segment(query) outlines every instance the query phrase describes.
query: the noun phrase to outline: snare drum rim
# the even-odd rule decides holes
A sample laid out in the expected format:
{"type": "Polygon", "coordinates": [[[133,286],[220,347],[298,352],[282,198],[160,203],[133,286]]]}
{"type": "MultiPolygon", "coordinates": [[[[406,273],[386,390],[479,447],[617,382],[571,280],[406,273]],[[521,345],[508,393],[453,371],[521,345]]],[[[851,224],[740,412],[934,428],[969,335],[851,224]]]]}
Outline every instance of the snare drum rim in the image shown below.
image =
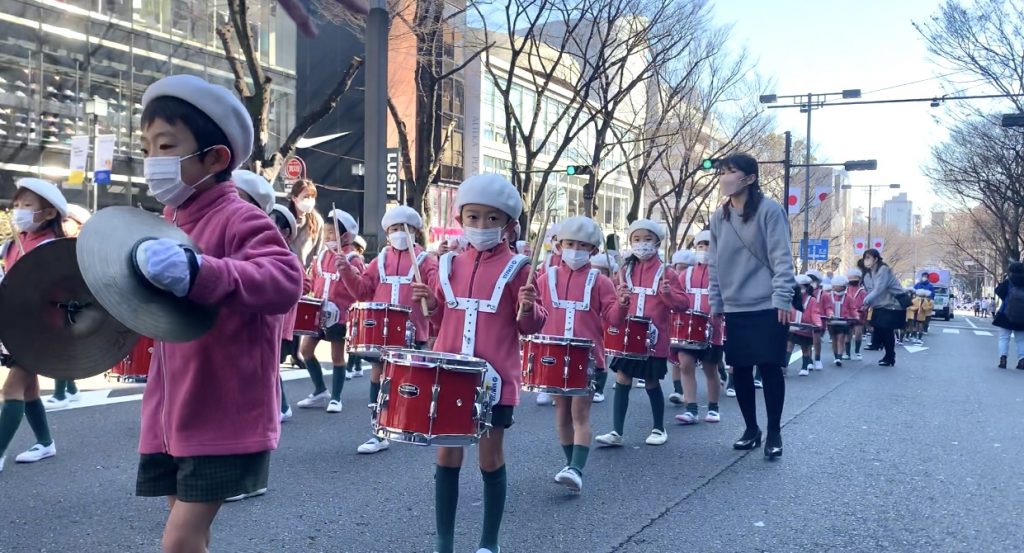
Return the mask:
{"type": "Polygon", "coordinates": [[[323,306],[324,300],[322,299],[309,296],[304,296],[299,298],[298,302],[299,304],[316,305],[323,306]]]}
{"type": "Polygon", "coordinates": [[[573,337],[568,337],[556,335],[536,334],[523,337],[523,342],[530,342],[538,344],[553,345],[566,345],[579,347],[594,348],[594,341],[589,339],[573,337]]]}
{"type": "Polygon", "coordinates": [[[421,368],[433,368],[439,366],[443,369],[453,371],[486,374],[489,364],[482,359],[470,356],[445,352],[428,351],[405,348],[384,348],[381,357],[384,362],[421,368]],[[460,362],[466,364],[455,367],[449,362],[460,362]],[[413,359],[414,355],[427,360],[413,359]]]}
{"type": "Polygon", "coordinates": [[[411,308],[398,304],[394,304],[382,302],[358,302],[351,305],[349,309],[350,311],[357,310],[370,310],[377,311],[381,310],[388,311],[395,311],[407,313],[411,313],[411,308]]]}
{"type": "Polygon", "coordinates": [[[648,317],[643,317],[631,316],[626,318],[626,324],[628,325],[629,322],[635,322],[647,324],[649,325],[653,323],[653,319],[648,317]]]}

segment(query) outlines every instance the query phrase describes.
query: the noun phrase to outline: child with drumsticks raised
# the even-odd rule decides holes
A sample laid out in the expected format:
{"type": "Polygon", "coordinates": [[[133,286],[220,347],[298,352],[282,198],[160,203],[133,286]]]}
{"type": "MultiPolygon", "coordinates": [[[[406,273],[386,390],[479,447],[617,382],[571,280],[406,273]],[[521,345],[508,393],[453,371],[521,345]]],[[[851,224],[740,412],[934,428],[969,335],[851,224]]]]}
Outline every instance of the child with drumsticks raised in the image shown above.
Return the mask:
{"type": "MultiPolygon", "coordinates": [[[[480,174],[469,178],[458,187],[454,211],[469,242],[466,252],[445,254],[440,260],[438,282],[433,286],[414,282],[412,300],[416,302],[425,299],[440,330],[433,350],[477,357],[489,363],[502,379],[500,398],[492,410],[491,428],[479,441],[479,464],[483,481],[484,518],[479,553],[497,553],[507,488],[507,479],[503,447],[505,431],[513,425],[513,409],[518,403],[522,376],[518,335],[528,335],[539,331],[545,322],[546,310],[537,303],[537,290],[530,282],[531,269],[525,256],[513,254],[505,242],[505,232],[514,226],[522,211],[522,199],[513,185],[500,175],[480,174]]],[[[440,447],[438,451],[435,479],[435,507],[438,553],[452,553],[454,549],[455,518],[459,489],[459,474],[464,454],[463,447],[440,447]]]]}

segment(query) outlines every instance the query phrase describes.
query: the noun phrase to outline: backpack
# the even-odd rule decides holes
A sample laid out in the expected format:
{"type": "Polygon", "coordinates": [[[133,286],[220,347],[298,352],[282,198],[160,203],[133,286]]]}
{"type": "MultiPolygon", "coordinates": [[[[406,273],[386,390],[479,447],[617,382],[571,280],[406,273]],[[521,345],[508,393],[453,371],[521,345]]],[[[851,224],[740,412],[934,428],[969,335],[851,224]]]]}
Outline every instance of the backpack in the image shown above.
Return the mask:
{"type": "Polygon", "coordinates": [[[1024,287],[1018,287],[1011,284],[1006,298],[1004,314],[1010,323],[1017,325],[1024,325],[1024,287]]]}

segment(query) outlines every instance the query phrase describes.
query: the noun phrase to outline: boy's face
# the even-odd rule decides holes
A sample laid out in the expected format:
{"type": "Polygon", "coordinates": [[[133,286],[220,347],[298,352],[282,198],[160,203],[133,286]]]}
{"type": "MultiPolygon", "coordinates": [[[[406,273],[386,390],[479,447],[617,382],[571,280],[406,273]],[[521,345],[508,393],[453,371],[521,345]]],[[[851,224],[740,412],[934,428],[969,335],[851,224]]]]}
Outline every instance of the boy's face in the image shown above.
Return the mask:
{"type": "Polygon", "coordinates": [[[464,227],[483,229],[503,228],[512,222],[510,216],[499,209],[489,206],[478,204],[465,204],[462,208],[458,219],[460,224],[464,227]]]}
{"type": "Polygon", "coordinates": [[[558,242],[558,244],[562,250],[581,250],[589,252],[592,254],[596,253],[597,248],[596,247],[581,241],[573,240],[567,240],[563,239],[558,242]]]}
{"type": "Polygon", "coordinates": [[[181,161],[181,179],[187,186],[194,187],[202,180],[202,184],[196,190],[204,190],[217,184],[213,177],[205,178],[227,169],[230,162],[230,150],[224,145],[213,146],[204,156],[195,154],[200,153],[198,145],[191,131],[180,121],[172,125],[158,117],[144,128],[142,134],[142,152],[146,158],[153,157],[189,157],[181,161]]]}
{"type": "Polygon", "coordinates": [[[336,241],[338,238],[333,225],[329,220],[328,224],[324,225],[324,238],[325,242],[336,241]]]}
{"type": "MultiPolygon", "coordinates": [[[[386,230],[386,233],[389,234],[399,232],[405,232],[407,225],[400,223],[390,225],[386,230]]],[[[411,239],[415,240],[419,233],[418,229],[412,226],[408,226],[409,231],[411,239]]]]}

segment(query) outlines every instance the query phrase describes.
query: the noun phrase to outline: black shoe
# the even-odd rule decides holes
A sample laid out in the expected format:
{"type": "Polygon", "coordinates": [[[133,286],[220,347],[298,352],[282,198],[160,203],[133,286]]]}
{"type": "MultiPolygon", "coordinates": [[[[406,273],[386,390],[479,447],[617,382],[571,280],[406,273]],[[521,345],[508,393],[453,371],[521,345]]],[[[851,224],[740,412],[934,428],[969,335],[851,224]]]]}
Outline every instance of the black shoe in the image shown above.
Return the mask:
{"type": "Polygon", "coordinates": [[[998,367],[998,368],[1002,369],[1006,369],[1007,367],[1007,356],[1000,356],[998,367]]]}
{"type": "Polygon", "coordinates": [[[762,433],[759,429],[753,430],[747,429],[744,433],[742,437],[733,444],[733,448],[737,450],[751,450],[755,448],[760,447],[762,439],[762,433]]]}
{"type": "Polygon", "coordinates": [[[1017,363],[1016,368],[1019,370],[1024,370],[1024,358],[1020,358],[1017,363]]]}
{"type": "Polygon", "coordinates": [[[879,351],[883,349],[884,348],[878,347],[873,347],[870,346],[863,348],[865,351],[879,351]]]}
{"type": "Polygon", "coordinates": [[[773,460],[782,456],[783,448],[780,434],[769,434],[766,439],[765,442],[764,454],[767,460],[773,460]]]}
{"type": "Polygon", "coordinates": [[[879,367],[880,366],[894,366],[895,362],[885,359],[882,360],[878,362],[879,367]]]}

